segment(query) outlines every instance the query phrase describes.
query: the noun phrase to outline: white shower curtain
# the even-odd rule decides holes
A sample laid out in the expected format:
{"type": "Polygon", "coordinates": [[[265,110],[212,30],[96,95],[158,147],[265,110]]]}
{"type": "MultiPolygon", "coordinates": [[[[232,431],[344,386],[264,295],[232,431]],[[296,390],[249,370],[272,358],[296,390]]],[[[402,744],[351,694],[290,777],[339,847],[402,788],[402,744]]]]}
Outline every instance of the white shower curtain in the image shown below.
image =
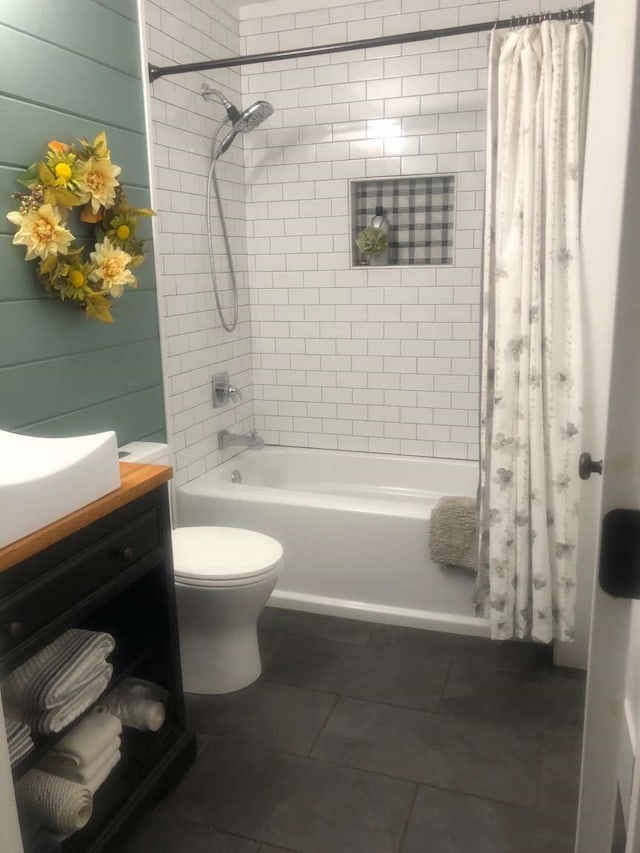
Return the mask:
{"type": "Polygon", "coordinates": [[[541,641],[574,639],[578,513],[578,460],[581,438],[581,373],[579,215],[590,33],[583,23],[548,22],[510,32],[493,31],[490,48],[484,266],[483,360],[481,442],[480,555],[476,597],[479,614],[489,617],[493,639],[528,638],[541,641]]]}

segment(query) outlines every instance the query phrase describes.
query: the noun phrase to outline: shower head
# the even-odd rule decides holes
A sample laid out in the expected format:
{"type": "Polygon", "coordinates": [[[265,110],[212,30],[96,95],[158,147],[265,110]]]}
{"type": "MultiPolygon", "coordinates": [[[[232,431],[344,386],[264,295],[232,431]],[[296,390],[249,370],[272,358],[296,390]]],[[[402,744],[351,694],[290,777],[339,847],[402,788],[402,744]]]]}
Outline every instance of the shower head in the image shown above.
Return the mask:
{"type": "Polygon", "coordinates": [[[237,132],[247,133],[252,131],[257,127],[272,114],[274,110],[272,105],[268,101],[261,100],[256,102],[246,109],[233,124],[233,130],[237,132]]]}
{"type": "Polygon", "coordinates": [[[232,130],[222,142],[214,158],[216,160],[227,151],[238,133],[244,133],[251,132],[273,113],[273,107],[269,102],[262,100],[256,102],[241,113],[220,90],[211,87],[206,83],[202,83],[201,94],[205,100],[214,100],[223,105],[227,113],[227,117],[232,126],[232,130]]]}
{"type": "Polygon", "coordinates": [[[238,133],[247,133],[252,131],[256,128],[273,113],[273,106],[267,101],[261,100],[256,102],[246,109],[238,117],[235,121],[232,121],[232,129],[219,146],[214,158],[216,160],[225,153],[233,142],[238,133]]]}

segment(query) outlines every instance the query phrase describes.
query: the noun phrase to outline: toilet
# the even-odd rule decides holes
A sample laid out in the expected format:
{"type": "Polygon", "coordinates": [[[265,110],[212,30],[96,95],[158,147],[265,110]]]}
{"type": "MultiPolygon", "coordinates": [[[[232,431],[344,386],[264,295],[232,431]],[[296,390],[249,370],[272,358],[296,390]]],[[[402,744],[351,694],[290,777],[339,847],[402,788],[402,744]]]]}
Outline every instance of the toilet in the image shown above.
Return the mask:
{"type": "MultiPolygon", "coordinates": [[[[262,669],[257,634],[257,620],[276,584],[282,566],[283,548],[275,539],[258,532],[232,527],[199,526],[175,528],[172,532],[172,543],[184,691],[202,694],[222,694],[245,688],[259,677],[262,669]]],[[[168,445],[149,442],[133,442],[120,448],[120,461],[171,465],[168,445]]]]}

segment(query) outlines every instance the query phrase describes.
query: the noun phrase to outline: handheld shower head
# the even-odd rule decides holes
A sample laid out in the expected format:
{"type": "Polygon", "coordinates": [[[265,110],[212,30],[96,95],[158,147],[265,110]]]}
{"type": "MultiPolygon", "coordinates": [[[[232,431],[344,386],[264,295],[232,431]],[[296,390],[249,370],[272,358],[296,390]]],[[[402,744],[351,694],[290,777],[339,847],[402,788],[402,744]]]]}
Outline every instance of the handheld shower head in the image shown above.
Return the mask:
{"type": "Polygon", "coordinates": [[[233,129],[237,132],[245,133],[250,132],[260,125],[266,119],[273,114],[274,108],[269,102],[263,100],[259,100],[246,109],[233,124],[233,129]]]}
{"type": "Polygon", "coordinates": [[[238,133],[246,133],[250,132],[256,128],[274,112],[273,106],[269,102],[261,100],[256,102],[246,109],[239,116],[237,120],[232,122],[232,129],[222,142],[214,156],[215,161],[228,150],[238,133]]]}

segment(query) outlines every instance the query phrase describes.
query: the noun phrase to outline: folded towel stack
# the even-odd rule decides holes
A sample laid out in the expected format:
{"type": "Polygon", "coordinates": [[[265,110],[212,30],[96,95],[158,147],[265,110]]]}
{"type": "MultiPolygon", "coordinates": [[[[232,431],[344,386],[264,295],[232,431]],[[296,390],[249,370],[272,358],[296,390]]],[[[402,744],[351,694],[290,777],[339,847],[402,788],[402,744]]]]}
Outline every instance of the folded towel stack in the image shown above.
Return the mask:
{"type": "Polygon", "coordinates": [[[11,709],[11,716],[19,718],[33,730],[45,733],[58,732],[74,720],[96,700],[108,685],[112,675],[112,666],[105,660],[114,649],[115,641],[109,634],[75,629],[70,629],[11,673],[3,682],[1,687],[3,696],[11,709]]]}
{"type": "Polygon", "coordinates": [[[134,678],[127,678],[102,700],[100,707],[119,718],[124,726],[141,730],[158,731],[164,723],[166,715],[166,709],[165,705],[168,695],[168,691],[150,682],[134,678]]]}
{"type": "Polygon", "coordinates": [[[438,563],[465,568],[477,572],[478,553],[477,502],[475,498],[463,497],[442,497],[431,512],[429,527],[429,547],[432,560],[438,563]]]}
{"type": "Polygon", "coordinates": [[[121,738],[122,724],[118,718],[106,712],[97,710],[91,712],[55,745],[38,763],[38,769],[83,786],[92,794],[101,786],[121,758],[121,738]]]}
{"type": "Polygon", "coordinates": [[[34,746],[29,727],[25,724],[17,720],[11,719],[7,717],[5,720],[5,728],[11,766],[15,766],[18,762],[33,750],[34,746]]]}

